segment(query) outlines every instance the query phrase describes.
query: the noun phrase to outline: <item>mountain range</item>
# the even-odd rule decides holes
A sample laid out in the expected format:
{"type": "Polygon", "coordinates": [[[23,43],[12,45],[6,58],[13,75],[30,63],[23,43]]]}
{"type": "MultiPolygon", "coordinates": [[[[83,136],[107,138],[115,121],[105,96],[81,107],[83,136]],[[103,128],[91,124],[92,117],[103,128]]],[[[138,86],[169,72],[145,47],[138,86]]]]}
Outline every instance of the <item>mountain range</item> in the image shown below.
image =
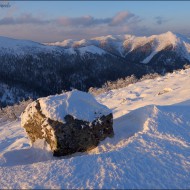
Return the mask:
{"type": "MultiPolygon", "coordinates": [[[[28,97],[22,94],[35,94],[35,97],[40,96],[45,96],[51,94],[59,93],[63,90],[68,90],[72,88],[76,88],[80,90],[87,91],[91,87],[99,87],[107,81],[110,80],[114,80],[134,74],[139,79],[143,74],[158,72],[156,73],[163,74],[181,68],[186,64],[190,64],[190,40],[186,37],[180,34],[176,34],[171,32],[168,32],[163,34],[150,36],[151,37],[138,37],[130,35],[111,35],[82,40],[78,41],[70,39],[61,42],[49,43],[40,43],[24,40],[18,40],[5,37],[0,37],[0,84],[8,86],[8,89],[16,88],[16,96],[22,96],[24,99],[28,97]],[[18,94],[22,91],[21,95],[18,94]]],[[[1,92],[0,95],[1,104],[5,105],[12,101],[8,101],[12,95],[10,95],[11,90],[6,91],[6,95],[1,92]]]]}
{"type": "MultiPolygon", "coordinates": [[[[120,56],[128,61],[135,61],[141,63],[147,64],[152,62],[155,56],[163,51],[168,50],[172,51],[178,56],[189,61],[190,61],[190,40],[184,36],[179,34],[175,34],[169,31],[160,35],[153,35],[149,37],[138,37],[131,35],[114,35],[116,36],[111,35],[93,38],[89,40],[84,39],[79,41],[75,41],[71,39],[60,42],[50,43],[45,43],[46,45],[57,46],[61,47],[74,49],[93,45],[105,50],[106,51],[116,55],[120,56]],[[139,56],[135,56],[138,52],[139,56]]],[[[171,62],[173,60],[165,59],[165,63],[171,62]]]]}

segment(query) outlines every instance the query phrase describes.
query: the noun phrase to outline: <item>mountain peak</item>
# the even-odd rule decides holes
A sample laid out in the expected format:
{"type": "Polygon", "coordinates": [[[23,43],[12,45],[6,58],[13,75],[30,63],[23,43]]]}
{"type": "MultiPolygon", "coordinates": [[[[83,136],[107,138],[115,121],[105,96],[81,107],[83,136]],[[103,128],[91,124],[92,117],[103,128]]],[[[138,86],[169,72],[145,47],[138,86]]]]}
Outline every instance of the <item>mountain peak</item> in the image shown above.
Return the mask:
{"type": "Polygon", "coordinates": [[[167,32],[165,34],[172,36],[176,34],[170,31],[167,32]]]}
{"type": "Polygon", "coordinates": [[[174,46],[178,45],[177,44],[180,40],[177,35],[173,33],[170,31],[167,32],[159,35],[156,37],[161,41],[163,42],[161,43],[172,44],[174,46]]]}
{"type": "Polygon", "coordinates": [[[112,35],[106,35],[108,36],[103,36],[92,38],[90,39],[93,40],[102,41],[113,40],[117,40],[115,39],[117,38],[112,35]]]}

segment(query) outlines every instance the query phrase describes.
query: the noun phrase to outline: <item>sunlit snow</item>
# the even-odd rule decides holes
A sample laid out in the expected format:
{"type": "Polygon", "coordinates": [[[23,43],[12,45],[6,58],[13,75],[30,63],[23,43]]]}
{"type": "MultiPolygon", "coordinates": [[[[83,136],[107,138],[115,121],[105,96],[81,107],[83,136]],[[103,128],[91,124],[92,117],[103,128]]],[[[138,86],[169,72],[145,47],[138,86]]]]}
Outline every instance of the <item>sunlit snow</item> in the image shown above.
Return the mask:
{"type": "MultiPolygon", "coordinates": [[[[110,91],[97,97],[97,100],[107,106],[113,111],[114,117],[114,128],[115,136],[105,140],[96,148],[87,153],[78,153],[71,156],[59,158],[55,158],[48,152],[46,148],[42,149],[38,147],[30,147],[28,138],[20,125],[20,120],[16,121],[0,121],[0,188],[61,188],[74,189],[78,188],[82,189],[113,188],[123,189],[132,188],[143,188],[186,189],[190,189],[190,102],[190,70],[182,70],[155,79],[142,81],[124,88],[110,91]]],[[[41,146],[44,143],[40,142],[41,146]]]]}

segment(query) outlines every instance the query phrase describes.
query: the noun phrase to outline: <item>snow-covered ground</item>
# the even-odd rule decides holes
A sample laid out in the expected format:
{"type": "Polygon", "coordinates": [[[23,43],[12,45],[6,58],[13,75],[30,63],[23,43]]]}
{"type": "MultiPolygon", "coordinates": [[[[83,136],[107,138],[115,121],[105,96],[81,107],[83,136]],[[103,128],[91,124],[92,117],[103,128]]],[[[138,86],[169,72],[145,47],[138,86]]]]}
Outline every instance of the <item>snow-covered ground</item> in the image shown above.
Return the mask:
{"type": "Polygon", "coordinates": [[[159,188],[168,188],[172,189],[177,188],[190,188],[190,86],[190,69],[184,70],[151,80],[146,80],[121,89],[113,90],[109,92],[98,96],[97,100],[112,109],[114,116],[114,126],[115,136],[104,141],[96,148],[87,153],[78,153],[71,156],[59,158],[54,158],[45,150],[39,150],[38,147],[30,147],[28,139],[24,131],[20,126],[20,121],[1,121],[0,128],[0,188],[86,188],[159,188]]]}

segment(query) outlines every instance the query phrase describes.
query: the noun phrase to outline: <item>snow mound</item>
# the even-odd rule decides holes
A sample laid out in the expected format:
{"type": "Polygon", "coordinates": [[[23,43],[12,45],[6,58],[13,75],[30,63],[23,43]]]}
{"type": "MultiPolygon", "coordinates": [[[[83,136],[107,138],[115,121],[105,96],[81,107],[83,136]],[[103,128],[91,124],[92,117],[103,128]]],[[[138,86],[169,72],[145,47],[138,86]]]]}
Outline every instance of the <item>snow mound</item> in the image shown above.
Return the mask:
{"type": "MultiPolygon", "coordinates": [[[[58,95],[50,96],[43,98],[38,99],[41,109],[41,111],[46,117],[59,122],[65,123],[64,117],[67,115],[71,115],[76,119],[91,122],[100,117],[100,116],[107,115],[111,113],[111,110],[97,102],[93,96],[91,94],[83,92],[77,90],[73,90],[73,91],[68,92],[58,95]]],[[[36,112],[35,107],[35,105],[32,106],[33,109],[30,109],[31,105],[36,103],[37,102],[32,102],[34,103],[28,105],[25,112],[22,115],[22,126],[26,121],[27,123],[27,115],[34,115],[31,113],[27,113],[30,112],[36,112]]]]}
{"type": "Polygon", "coordinates": [[[150,105],[140,108],[114,120],[114,127],[115,135],[113,139],[107,139],[103,142],[96,148],[89,152],[89,154],[100,154],[104,152],[118,151],[122,149],[126,149],[128,145],[136,147],[139,140],[145,145],[149,140],[149,144],[152,141],[163,147],[162,148],[164,152],[167,148],[166,146],[173,146],[176,144],[176,151],[180,152],[180,146],[185,148],[190,147],[188,132],[190,128],[189,110],[190,112],[190,101],[186,101],[181,103],[168,106],[162,106],[150,105]]]}

